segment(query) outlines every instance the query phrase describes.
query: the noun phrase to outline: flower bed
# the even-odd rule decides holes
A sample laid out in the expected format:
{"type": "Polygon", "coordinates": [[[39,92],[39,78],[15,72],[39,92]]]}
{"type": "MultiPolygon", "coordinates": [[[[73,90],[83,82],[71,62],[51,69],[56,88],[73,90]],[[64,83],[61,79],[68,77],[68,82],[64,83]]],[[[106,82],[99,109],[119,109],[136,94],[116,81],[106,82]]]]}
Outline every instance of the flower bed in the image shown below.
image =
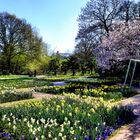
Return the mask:
{"type": "Polygon", "coordinates": [[[43,86],[50,85],[50,83],[46,81],[40,80],[38,81],[36,78],[32,79],[34,78],[29,79],[31,78],[19,78],[17,79],[6,79],[0,80],[0,91],[3,90],[11,89],[12,90],[18,88],[27,88],[36,86],[40,87],[38,86],[43,86]]]}
{"type": "Polygon", "coordinates": [[[98,97],[103,97],[105,99],[110,100],[108,99],[113,99],[114,101],[123,99],[123,97],[129,97],[137,94],[136,93],[136,92],[132,90],[126,86],[125,87],[123,86],[114,85],[110,86],[106,85],[101,85],[101,87],[90,87],[90,88],[86,86],[83,86],[79,84],[78,85],[72,84],[64,86],[58,86],[40,87],[38,87],[33,89],[37,92],[47,93],[56,94],[71,93],[75,93],[75,94],[83,96],[83,95],[87,96],[98,97]]]}
{"type": "Polygon", "coordinates": [[[8,102],[17,101],[25,99],[29,99],[33,98],[31,90],[30,92],[18,92],[11,90],[3,90],[5,91],[1,91],[0,94],[0,103],[4,103],[8,102]]]}
{"type": "Polygon", "coordinates": [[[115,83],[122,81],[120,79],[116,78],[107,78],[103,79],[99,78],[78,78],[76,79],[67,79],[66,82],[68,83],[75,84],[79,84],[87,86],[89,85],[93,85],[100,86],[101,84],[106,85],[112,85],[117,84],[115,83]]]}
{"type": "Polygon", "coordinates": [[[24,104],[24,105],[8,108],[0,108],[0,138],[7,137],[16,137],[16,139],[37,139],[41,140],[50,139],[70,140],[74,139],[83,140],[83,139],[88,140],[98,139],[102,140],[108,136],[114,130],[113,127],[117,126],[120,111],[117,107],[113,106],[108,102],[104,101],[103,98],[82,97],[72,94],[70,96],[68,93],[64,99],[54,98],[41,101],[36,101],[24,104]]]}

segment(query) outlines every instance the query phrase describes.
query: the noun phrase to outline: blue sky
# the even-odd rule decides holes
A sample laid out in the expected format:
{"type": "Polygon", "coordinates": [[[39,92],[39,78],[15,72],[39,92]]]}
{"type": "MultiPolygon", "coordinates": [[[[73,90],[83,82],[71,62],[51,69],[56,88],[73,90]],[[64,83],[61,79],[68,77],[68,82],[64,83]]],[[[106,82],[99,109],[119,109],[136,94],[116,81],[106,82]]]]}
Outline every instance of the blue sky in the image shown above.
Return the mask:
{"type": "Polygon", "coordinates": [[[76,21],[80,12],[81,8],[85,6],[88,0],[1,0],[0,7],[0,12],[6,11],[12,14],[15,14],[17,17],[26,19],[27,21],[37,28],[40,35],[46,43],[50,44],[52,50],[55,51],[63,52],[72,51],[74,48],[75,41],[74,40],[78,30],[78,22],[76,21]]]}

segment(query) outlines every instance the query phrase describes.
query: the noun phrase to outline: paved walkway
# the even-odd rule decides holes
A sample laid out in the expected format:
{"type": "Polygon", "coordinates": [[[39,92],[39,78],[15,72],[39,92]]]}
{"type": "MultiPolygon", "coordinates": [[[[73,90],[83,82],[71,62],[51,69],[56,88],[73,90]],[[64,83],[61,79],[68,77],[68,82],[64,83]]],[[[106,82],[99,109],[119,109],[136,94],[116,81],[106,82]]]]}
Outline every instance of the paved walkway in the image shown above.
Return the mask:
{"type": "Polygon", "coordinates": [[[118,130],[117,131],[116,135],[110,138],[109,140],[140,140],[140,94],[135,96],[122,101],[122,106],[129,106],[133,108],[134,110],[134,114],[135,114],[139,117],[135,120],[134,121],[134,122],[128,125],[124,126],[123,126],[118,130]]]}

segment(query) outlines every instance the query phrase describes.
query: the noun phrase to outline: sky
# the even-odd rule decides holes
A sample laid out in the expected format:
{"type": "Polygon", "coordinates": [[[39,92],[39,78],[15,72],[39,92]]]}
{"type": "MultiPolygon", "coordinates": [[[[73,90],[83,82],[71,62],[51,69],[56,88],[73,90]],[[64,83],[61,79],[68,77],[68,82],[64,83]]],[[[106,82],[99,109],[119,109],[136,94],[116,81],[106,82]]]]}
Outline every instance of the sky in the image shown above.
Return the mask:
{"type": "Polygon", "coordinates": [[[39,34],[43,39],[43,41],[49,44],[51,50],[56,52],[57,51],[61,52],[59,53],[66,52],[71,52],[74,50],[75,42],[75,38],[77,34],[78,30],[78,24],[77,20],[79,13],[80,15],[81,8],[85,7],[86,4],[88,0],[1,0],[0,5],[0,12],[5,12],[5,11],[15,15],[19,18],[23,18],[24,19],[34,27],[36,27],[39,34]]]}

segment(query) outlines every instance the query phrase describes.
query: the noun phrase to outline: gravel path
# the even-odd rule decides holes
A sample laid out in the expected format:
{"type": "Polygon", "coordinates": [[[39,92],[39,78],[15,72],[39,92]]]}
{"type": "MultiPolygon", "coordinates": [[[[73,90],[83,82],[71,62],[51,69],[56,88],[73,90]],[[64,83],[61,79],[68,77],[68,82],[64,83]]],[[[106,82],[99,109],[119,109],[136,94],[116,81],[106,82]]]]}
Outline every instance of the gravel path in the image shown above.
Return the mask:
{"type": "Polygon", "coordinates": [[[134,122],[126,126],[122,126],[118,131],[117,129],[117,134],[109,139],[110,140],[140,140],[140,94],[135,96],[122,101],[122,106],[129,106],[133,108],[134,110],[134,115],[135,113],[138,117],[137,119],[133,121],[134,122]]]}
{"type": "Polygon", "coordinates": [[[37,99],[46,98],[53,98],[55,96],[60,98],[64,98],[65,97],[61,95],[49,94],[45,93],[35,92],[34,94],[33,92],[33,97],[37,99]]]}

